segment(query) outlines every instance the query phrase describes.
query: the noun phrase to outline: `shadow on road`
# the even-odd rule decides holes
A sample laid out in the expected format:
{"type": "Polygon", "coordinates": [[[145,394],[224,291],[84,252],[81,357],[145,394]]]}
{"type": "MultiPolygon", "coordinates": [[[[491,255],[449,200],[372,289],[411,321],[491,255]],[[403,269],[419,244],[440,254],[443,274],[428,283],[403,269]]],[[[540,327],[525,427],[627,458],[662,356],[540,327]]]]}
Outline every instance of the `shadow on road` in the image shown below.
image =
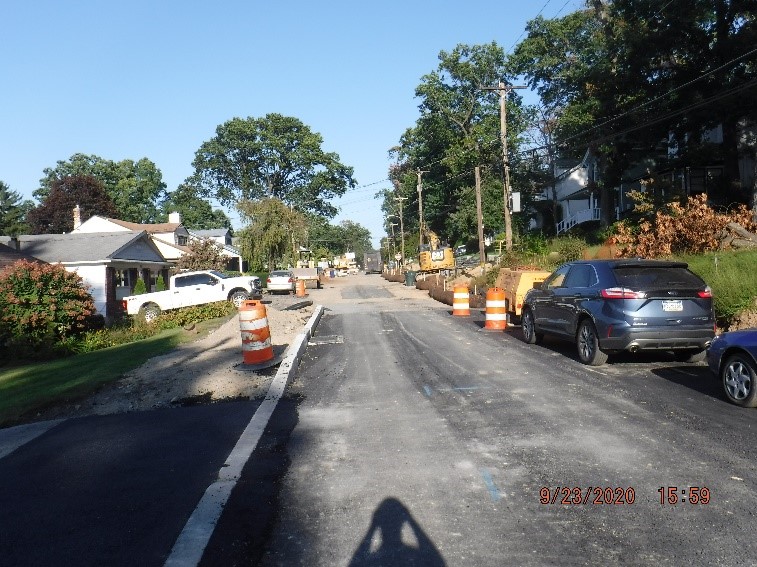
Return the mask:
{"type": "Polygon", "coordinates": [[[395,565],[412,566],[435,566],[442,567],[446,564],[436,547],[415,520],[407,508],[396,498],[387,498],[376,509],[370,526],[349,564],[350,567],[366,567],[395,565]]]}

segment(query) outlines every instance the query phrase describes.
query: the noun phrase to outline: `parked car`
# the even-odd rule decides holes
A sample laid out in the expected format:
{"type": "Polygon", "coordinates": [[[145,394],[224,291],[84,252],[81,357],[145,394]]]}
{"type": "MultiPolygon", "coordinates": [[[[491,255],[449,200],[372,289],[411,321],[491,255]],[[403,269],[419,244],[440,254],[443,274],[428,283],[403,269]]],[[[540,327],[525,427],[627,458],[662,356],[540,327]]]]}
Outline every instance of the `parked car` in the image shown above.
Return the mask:
{"type": "Polygon", "coordinates": [[[269,293],[278,292],[293,292],[295,289],[295,277],[293,272],[289,270],[276,270],[269,273],[267,280],[267,289],[269,293]]]}
{"type": "Polygon", "coordinates": [[[525,294],[522,311],[522,328],[525,341],[530,344],[538,343],[547,334],[576,342],[579,360],[588,365],[602,365],[609,355],[623,351],[672,350],[677,360],[691,362],[702,360],[714,336],[714,317],[711,289],[682,262],[636,259],[577,261],[563,264],[541,283],[537,283],[525,294]]]}
{"type": "Polygon", "coordinates": [[[757,329],[745,329],[723,333],[715,338],[707,352],[707,358],[708,364],[713,373],[719,378],[729,401],[739,406],[752,408],[757,407],[757,329]]]}

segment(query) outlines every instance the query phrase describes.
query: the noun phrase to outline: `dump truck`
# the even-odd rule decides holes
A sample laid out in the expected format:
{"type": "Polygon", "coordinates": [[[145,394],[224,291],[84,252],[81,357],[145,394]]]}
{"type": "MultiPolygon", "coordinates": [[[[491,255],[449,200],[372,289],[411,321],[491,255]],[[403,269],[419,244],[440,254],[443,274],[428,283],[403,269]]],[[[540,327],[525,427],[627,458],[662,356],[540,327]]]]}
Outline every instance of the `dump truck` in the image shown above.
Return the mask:
{"type": "Polygon", "coordinates": [[[363,267],[366,274],[375,273],[381,274],[383,270],[383,264],[380,251],[369,251],[364,253],[363,263],[363,267]]]}

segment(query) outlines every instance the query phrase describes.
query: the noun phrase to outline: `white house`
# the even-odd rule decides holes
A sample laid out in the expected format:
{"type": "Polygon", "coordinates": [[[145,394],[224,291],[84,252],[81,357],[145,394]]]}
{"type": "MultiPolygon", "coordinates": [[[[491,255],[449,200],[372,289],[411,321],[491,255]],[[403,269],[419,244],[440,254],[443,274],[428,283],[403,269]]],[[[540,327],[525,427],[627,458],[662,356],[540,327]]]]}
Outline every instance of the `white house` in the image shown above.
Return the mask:
{"type": "Polygon", "coordinates": [[[120,314],[120,300],[131,293],[137,280],[141,278],[148,283],[161,273],[167,282],[169,264],[145,231],[122,231],[116,232],[22,235],[16,237],[0,236],[0,242],[22,254],[33,257],[51,264],[60,263],[68,270],[80,274],[93,297],[97,311],[108,319],[120,314]]]}
{"type": "Polygon", "coordinates": [[[138,232],[143,231],[147,233],[164,258],[174,265],[178,259],[190,251],[188,245],[192,240],[209,237],[219,244],[221,254],[229,258],[229,269],[243,272],[241,254],[230,243],[230,235],[226,228],[209,231],[190,231],[183,226],[179,212],[169,213],[169,223],[140,224],[94,215],[84,222],[78,222],[76,208],[74,214],[74,233],[90,233],[128,231],[138,232]],[[213,236],[205,236],[204,233],[212,233],[213,236]]]}

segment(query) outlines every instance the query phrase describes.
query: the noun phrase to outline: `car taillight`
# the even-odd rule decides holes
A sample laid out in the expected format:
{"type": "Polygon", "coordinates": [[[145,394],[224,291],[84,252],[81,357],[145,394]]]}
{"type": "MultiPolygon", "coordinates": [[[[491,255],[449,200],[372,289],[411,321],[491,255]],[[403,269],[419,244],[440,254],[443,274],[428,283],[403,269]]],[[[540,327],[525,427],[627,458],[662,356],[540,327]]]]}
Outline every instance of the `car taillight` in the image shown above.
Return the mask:
{"type": "Polygon", "coordinates": [[[127,302],[126,300],[122,300],[121,302],[123,310],[127,310],[127,302]]]}
{"type": "Polygon", "coordinates": [[[601,290],[601,297],[609,299],[642,299],[646,297],[646,292],[639,292],[626,288],[615,287],[601,290]]]}
{"type": "Polygon", "coordinates": [[[293,283],[294,281],[294,279],[290,277],[288,280],[288,283],[293,283]]]}
{"type": "Polygon", "coordinates": [[[711,288],[707,287],[703,290],[701,290],[697,293],[698,297],[703,298],[712,298],[712,293],[711,288]]]}
{"type": "Polygon", "coordinates": [[[267,283],[271,283],[271,279],[269,276],[267,279],[267,283]]]}

